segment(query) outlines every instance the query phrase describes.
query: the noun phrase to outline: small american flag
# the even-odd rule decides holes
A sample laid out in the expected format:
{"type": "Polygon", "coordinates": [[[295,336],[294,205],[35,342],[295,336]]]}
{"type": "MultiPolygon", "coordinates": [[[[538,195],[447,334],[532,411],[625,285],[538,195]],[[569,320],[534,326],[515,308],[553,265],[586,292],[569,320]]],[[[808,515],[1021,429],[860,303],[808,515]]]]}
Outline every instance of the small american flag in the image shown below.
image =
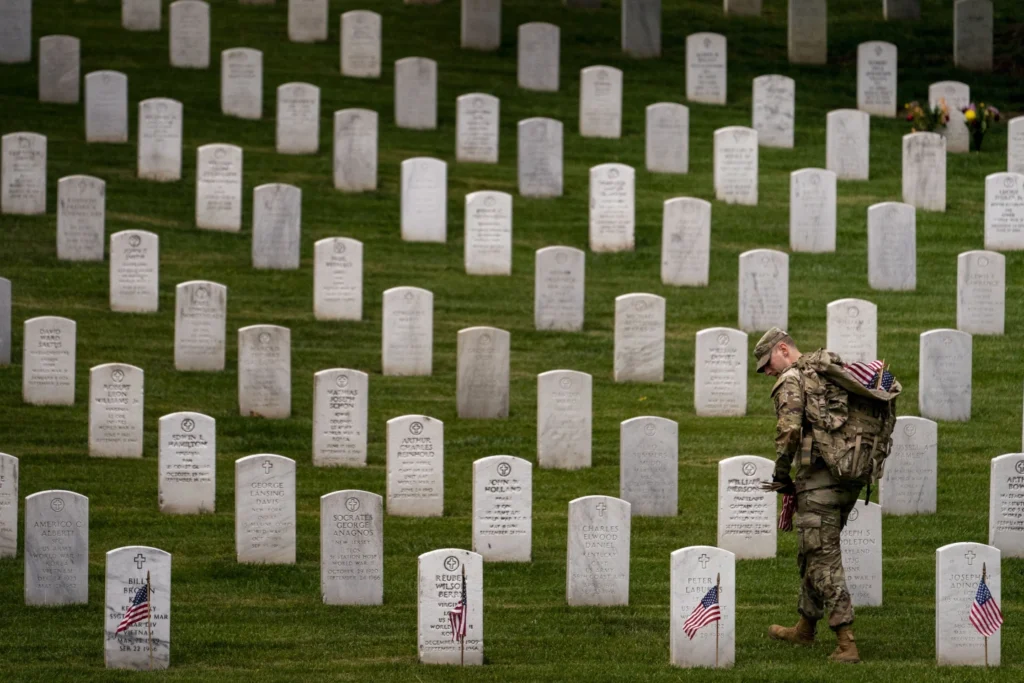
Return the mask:
{"type": "Polygon", "coordinates": [[[449,612],[449,618],[452,629],[452,637],[453,641],[462,642],[466,635],[468,614],[467,603],[466,577],[463,571],[462,578],[462,586],[460,602],[449,612]]]}
{"type": "Polygon", "coordinates": [[[137,590],[133,599],[116,630],[118,634],[126,630],[131,626],[147,619],[149,615],[149,605],[148,586],[143,586],[137,590]]]}
{"type": "Polygon", "coordinates": [[[979,633],[986,637],[990,637],[998,631],[1003,621],[1001,611],[991,593],[983,577],[979,585],[975,600],[972,604],[970,611],[969,620],[979,633]]]}
{"type": "Polygon", "coordinates": [[[683,629],[691,641],[701,628],[709,624],[720,620],[719,597],[719,589],[717,585],[711,589],[698,604],[683,625],[683,629]]]}
{"type": "Polygon", "coordinates": [[[894,381],[894,377],[885,367],[884,361],[880,360],[875,360],[870,362],[859,362],[847,364],[844,367],[847,372],[867,388],[872,389],[881,389],[887,391],[892,387],[894,381]],[[879,385],[879,374],[881,371],[881,382],[879,385]]]}
{"type": "Polygon", "coordinates": [[[783,494],[783,504],[778,523],[778,530],[786,532],[792,531],[793,525],[793,517],[796,507],[796,496],[793,494],[783,494]]]}

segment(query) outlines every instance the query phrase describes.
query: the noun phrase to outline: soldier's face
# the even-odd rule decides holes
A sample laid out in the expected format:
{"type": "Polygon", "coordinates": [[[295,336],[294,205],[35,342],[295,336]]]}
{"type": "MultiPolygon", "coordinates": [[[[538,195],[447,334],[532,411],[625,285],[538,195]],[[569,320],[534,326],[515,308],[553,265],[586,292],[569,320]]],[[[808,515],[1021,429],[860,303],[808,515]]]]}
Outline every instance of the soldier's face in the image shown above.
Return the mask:
{"type": "Polygon", "coordinates": [[[779,376],[783,372],[792,364],[789,354],[788,346],[781,342],[772,349],[769,362],[765,367],[764,374],[773,377],[779,376]]]}

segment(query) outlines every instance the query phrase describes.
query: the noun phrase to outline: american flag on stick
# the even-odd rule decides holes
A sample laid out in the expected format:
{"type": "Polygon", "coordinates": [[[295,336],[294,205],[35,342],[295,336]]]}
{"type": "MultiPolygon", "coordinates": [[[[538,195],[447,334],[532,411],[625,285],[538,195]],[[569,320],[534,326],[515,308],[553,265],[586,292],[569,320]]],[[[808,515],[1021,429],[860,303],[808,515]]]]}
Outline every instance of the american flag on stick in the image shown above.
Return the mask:
{"type": "Polygon", "coordinates": [[[462,571],[462,575],[461,598],[459,602],[449,613],[449,618],[452,629],[452,641],[463,642],[466,636],[468,615],[467,595],[465,567],[463,564],[462,571]]]}
{"type": "Polygon", "coordinates": [[[683,629],[691,641],[701,628],[709,624],[720,620],[719,597],[719,586],[712,587],[694,609],[683,625],[683,629]]]}
{"type": "Polygon", "coordinates": [[[796,507],[796,498],[795,494],[783,494],[783,504],[778,523],[778,530],[786,532],[793,530],[793,518],[796,507]]]}
{"type": "Polygon", "coordinates": [[[975,599],[970,608],[969,620],[979,633],[988,638],[997,632],[1003,622],[1001,611],[990,591],[986,583],[984,570],[975,599]]]}
{"type": "Polygon", "coordinates": [[[889,392],[896,378],[889,372],[888,366],[884,360],[875,360],[870,362],[859,362],[847,364],[843,367],[848,373],[868,389],[880,389],[889,392]]]}
{"type": "Polygon", "coordinates": [[[129,606],[116,630],[117,634],[122,633],[130,627],[135,624],[148,619],[150,607],[149,600],[149,586],[145,585],[137,590],[129,606]]]}

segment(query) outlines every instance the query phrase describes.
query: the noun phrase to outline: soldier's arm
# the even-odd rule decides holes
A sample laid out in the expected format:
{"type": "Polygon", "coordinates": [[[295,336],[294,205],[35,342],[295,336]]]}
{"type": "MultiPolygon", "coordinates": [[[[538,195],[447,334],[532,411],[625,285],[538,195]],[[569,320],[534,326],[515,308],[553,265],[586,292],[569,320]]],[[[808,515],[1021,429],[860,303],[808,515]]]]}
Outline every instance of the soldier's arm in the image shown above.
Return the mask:
{"type": "Polygon", "coordinates": [[[801,446],[804,407],[803,402],[803,394],[798,377],[791,376],[783,378],[772,394],[777,418],[775,443],[776,449],[775,481],[791,482],[790,470],[794,458],[798,453],[801,446]]]}

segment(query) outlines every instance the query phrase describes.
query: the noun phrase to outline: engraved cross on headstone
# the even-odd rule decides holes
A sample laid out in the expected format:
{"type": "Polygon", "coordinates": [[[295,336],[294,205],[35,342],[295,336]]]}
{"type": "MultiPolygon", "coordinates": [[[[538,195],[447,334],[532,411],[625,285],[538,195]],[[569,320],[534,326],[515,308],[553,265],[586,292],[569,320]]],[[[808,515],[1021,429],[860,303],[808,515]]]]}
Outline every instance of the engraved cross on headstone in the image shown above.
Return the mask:
{"type": "Polygon", "coordinates": [[[706,554],[702,554],[698,559],[701,565],[701,569],[706,569],[708,563],[710,559],[706,554]]]}
{"type": "Polygon", "coordinates": [[[605,513],[607,506],[604,502],[599,502],[596,506],[597,512],[598,510],[599,517],[603,517],[605,513]]]}
{"type": "Polygon", "coordinates": [[[269,461],[265,461],[262,465],[263,468],[266,474],[269,474],[270,472],[273,468],[273,464],[269,461]]]}
{"type": "Polygon", "coordinates": [[[137,568],[141,570],[146,560],[145,556],[143,554],[139,553],[134,559],[137,565],[137,568]]]}
{"type": "Polygon", "coordinates": [[[969,550],[964,556],[969,566],[973,565],[973,560],[975,559],[976,555],[974,552],[969,550]]]}

